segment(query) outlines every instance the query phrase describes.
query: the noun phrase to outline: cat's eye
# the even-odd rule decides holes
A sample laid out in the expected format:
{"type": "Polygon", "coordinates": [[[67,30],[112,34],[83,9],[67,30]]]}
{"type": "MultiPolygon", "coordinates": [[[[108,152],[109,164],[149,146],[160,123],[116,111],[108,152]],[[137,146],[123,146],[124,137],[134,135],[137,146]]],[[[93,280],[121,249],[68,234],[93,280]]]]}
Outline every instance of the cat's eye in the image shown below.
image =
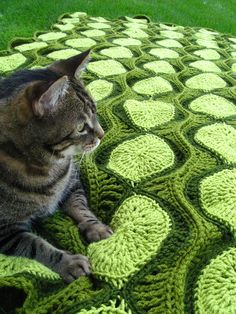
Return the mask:
{"type": "Polygon", "coordinates": [[[85,129],[85,123],[82,123],[77,126],[77,131],[80,133],[84,131],[85,129]]]}

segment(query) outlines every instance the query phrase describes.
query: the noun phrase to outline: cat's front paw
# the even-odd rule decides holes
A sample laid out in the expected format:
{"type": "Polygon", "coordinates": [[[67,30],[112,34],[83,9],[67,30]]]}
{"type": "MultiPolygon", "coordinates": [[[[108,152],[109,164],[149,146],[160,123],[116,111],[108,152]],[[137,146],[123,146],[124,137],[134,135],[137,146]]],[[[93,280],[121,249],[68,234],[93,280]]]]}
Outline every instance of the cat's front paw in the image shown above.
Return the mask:
{"type": "Polygon", "coordinates": [[[112,229],[108,226],[102,223],[98,222],[98,223],[91,225],[87,226],[83,231],[83,233],[87,241],[87,242],[91,243],[92,242],[96,242],[105,239],[109,237],[113,234],[112,229]]]}
{"type": "Polygon", "coordinates": [[[62,259],[58,265],[56,270],[60,275],[62,278],[66,283],[70,283],[74,281],[76,279],[81,276],[84,276],[90,274],[90,265],[89,261],[87,257],[79,254],[75,255],[64,253],[62,259]]]}

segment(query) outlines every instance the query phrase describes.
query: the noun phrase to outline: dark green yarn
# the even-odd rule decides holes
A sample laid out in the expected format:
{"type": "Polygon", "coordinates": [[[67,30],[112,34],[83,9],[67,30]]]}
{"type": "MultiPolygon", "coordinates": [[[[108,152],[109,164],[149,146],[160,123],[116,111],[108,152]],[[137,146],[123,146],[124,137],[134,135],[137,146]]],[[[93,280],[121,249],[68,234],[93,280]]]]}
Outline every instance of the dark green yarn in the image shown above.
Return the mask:
{"type": "MultiPolygon", "coordinates": [[[[223,278],[227,278],[232,291],[233,278],[228,271],[227,263],[234,267],[233,261],[235,241],[234,221],[227,216],[225,220],[211,213],[202,199],[200,186],[205,179],[225,169],[235,170],[235,159],[222,156],[215,146],[210,149],[207,145],[196,140],[196,133],[204,127],[218,123],[236,126],[236,114],[214,117],[206,108],[205,112],[194,111],[191,107],[192,101],[211,94],[222,97],[235,106],[236,87],[235,56],[235,39],[229,35],[216,33],[212,34],[210,30],[152,23],[146,18],[135,19],[121,18],[115,21],[94,20],[93,18],[78,13],[73,16],[79,19],[72,30],[62,30],[67,36],[58,40],[48,41],[46,47],[21,52],[27,60],[19,66],[24,67],[45,66],[53,61],[46,56],[52,52],[67,48],[82,51],[87,48],[66,46],[67,39],[86,38],[84,31],[93,29],[90,23],[103,23],[94,25],[100,27],[107,23],[111,28],[101,29],[106,35],[91,37],[96,43],[88,71],[83,75],[86,86],[103,79],[113,85],[111,93],[98,100],[97,108],[101,123],[106,132],[105,138],[94,154],[83,160],[81,164],[81,172],[92,210],[106,223],[114,223],[115,233],[112,239],[88,247],[78,233],[76,225],[67,217],[59,213],[45,220],[36,231],[58,247],[77,253],[91,254],[93,249],[97,256],[92,255],[93,272],[98,275],[79,279],[69,286],[64,285],[57,276],[27,261],[21,261],[23,266],[29,264],[29,268],[19,272],[17,261],[8,258],[10,270],[1,257],[0,289],[8,287],[17,288],[26,293],[20,295],[24,304],[20,305],[16,301],[15,306],[21,306],[20,313],[132,313],[195,313],[207,314],[222,313],[227,314],[236,312],[236,303],[235,296],[225,295],[218,297],[204,286],[204,278],[211,279],[211,287],[223,278]],[[112,277],[105,261],[115,264],[117,253],[126,246],[132,248],[121,258],[116,271],[123,269],[133,255],[132,243],[139,255],[141,252],[135,237],[142,231],[145,239],[150,235],[143,226],[151,227],[148,221],[135,216],[131,222],[127,213],[122,207],[128,199],[146,199],[154,201],[167,216],[170,221],[170,228],[167,235],[155,249],[155,253],[150,256],[139,265],[134,265],[132,273],[124,274],[125,279],[120,287],[117,279],[112,277]],[[144,128],[133,120],[132,113],[127,111],[124,105],[127,100],[148,101],[160,101],[174,106],[175,110],[174,117],[162,124],[144,128]],[[113,154],[121,144],[128,143],[143,136],[148,136],[151,148],[139,157],[140,169],[136,177],[127,177],[119,168],[109,167],[111,160],[115,165],[123,153],[113,154]],[[174,164],[161,171],[142,175],[142,171],[145,167],[154,168],[149,152],[152,148],[152,138],[162,139],[175,156],[174,164]],[[129,232],[122,231],[125,241],[113,243],[123,227],[116,216],[119,211],[129,227],[140,226],[134,232],[132,238],[128,238],[129,232]],[[172,66],[173,72],[157,72],[144,66],[148,63],[161,60],[167,62],[172,66]],[[115,53],[108,49],[113,47],[125,47],[134,55],[130,58],[108,57],[102,53],[115,53]],[[162,78],[154,88],[155,94],[147,90],[153,88],[151,82],[142,90],[134,90],[135,84],[151,78],[162,78]],[[135,40],[131,46],[119,46],[117,40],[130,37],[122,32],[131,28],[135,40]],[[116,75],[109,75],[111,70],[105,66],[111,60],[126,72],[116,75]],[[191,64],[200,60],[211,61],[198,68],[191,64]],[[96,69],[97,61],[106,61],[101,69],[96,69]],[[202,74],[200,82],[188,80],[202,74]],[[223,268],[222,274],[217,272],[217,264],[223,268]],[[177,58],[168,58],[164,54],[174,54],[177,58]],[[114,245],[116,250],[106,255],[114,245]],[[217,73],[213,63],[222,71],[217,73]],[[99,272],[104,265],[103,273],[99,272]],[[213,85],[219,81],[219,86],[213,85]],[[104,251],[99,251],[104,245],[104,251]],[[142,36],[135,38],[138,33],[142,36]],[[104,264],[100,262],[102,256],[104,264]],[[204,45],[212,47],[207,49],[204,45]]],[[[1,56],[15,55],[17,46],[27,43],[42,42],[37,38],[43,32],[37,32],[33,39],[16,39],[11,42],[10,51],[0,52],[0,72],[1,70],[1,56]]],[[[141,151],[138,146],[133,148],[127,163],[127,170],[130,174],[135,168],[130,166],[133,156],[141,151]]],[[[222,197],[227,196],[234,197],[233,192],[225,191],[222,197]]],[[[15,69],[14,63],[10,70],[4,71],[3,75],[15,69]]],[[[58,24],[64,17],[70,18],[68,14],[59,19],[58,24]]],[[[52,31],[60,31],[53,26],[52,31]]],[[[120,50],[127,54],[127,49],[120,50]]],[[[147,110],[146,115],[145,119],[149,119],[147,110]]],[[[229,146],[235,147],[233,141],[229,146]]]]}

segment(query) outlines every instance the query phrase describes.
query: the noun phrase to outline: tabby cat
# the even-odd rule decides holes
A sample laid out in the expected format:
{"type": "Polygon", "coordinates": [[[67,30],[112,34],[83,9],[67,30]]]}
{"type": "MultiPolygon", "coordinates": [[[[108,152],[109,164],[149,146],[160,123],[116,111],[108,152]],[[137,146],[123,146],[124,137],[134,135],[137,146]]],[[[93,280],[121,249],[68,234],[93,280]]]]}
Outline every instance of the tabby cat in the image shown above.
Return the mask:
{"type": "Polygon", "coordinates": [[[74,255],[66,251],[57,249],[42,238],[31,232],[31,225],[34,220],[52,214],[58,207],[75,220],[80,230],[88,242],[96,241],[109,237],[112,233],[111,229],[96,218],[94,214],[89,210],[86,196],[79,177],[79,172],[72,161],[74,152],[88,153],[95,149],[105,134],[96,117],[96,107],[94,102],[86,91],[80,78],[80,74],[89,58],[89,50],[78,55],[65,60],[60,60],[43,69],[19,71],[0,81],[0,239],[0,253],[35,259],[58,273],[68,284],[82,275],[90,274],[90,265],[87,257],[78,254],[74,255]]]}

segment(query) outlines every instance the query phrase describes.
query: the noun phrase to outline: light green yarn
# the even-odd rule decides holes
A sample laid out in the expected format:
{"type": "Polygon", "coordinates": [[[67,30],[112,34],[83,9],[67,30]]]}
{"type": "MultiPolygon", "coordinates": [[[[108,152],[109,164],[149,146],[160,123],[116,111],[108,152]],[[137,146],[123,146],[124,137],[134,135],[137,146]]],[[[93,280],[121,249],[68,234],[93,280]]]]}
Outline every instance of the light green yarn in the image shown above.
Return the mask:
{"type": "Polygon", "coordinates": [[[192,110],[196,112],[205,113],[213,116],[217,118],[224,118],[228,117],[232,115],[236,115],[236,107],[233,103],[226,99],[220,96],[212,94],[208,94],[199,97],[191,102],[189,106],[192,110]]]}
{"type": "Polygon", "coordinates": [[[108,20],[104,18],[99,16],[100,17],[92,17],[89,19],[97,22],[105,23],[103,22],[108,23],[110,22],[108,20]]]}
{"type": "Polygon", "coordinates": [[[96,29],[92,29],[94,30],[90,30],[82,31],[81,34],[87,37],[100,37],[105,35],[106,33],[104,31],[96,29]]]}
{"type": "Polygon", "coordinates": [[[81,48],[79,47],[85,48],[89,48],[95,45],[96,43],[96,41],[92,39],[88,38],[77,38],[73,39],[70,39],[65,42],[65,44],[73,48],[81,48]]]}
{"type": "Polygon", "coordinates": [[[47,41],[58,40],[58,39],[66,37],[66,33],[60,32],[48,32],[50,33],[46,33],[38,36],[38,38],[44,41],[47,41]]]}
{"type": "Polygon", "coordinates": [[[170,230],[171,222],[169,217],[165,211],[152,199],[142,195],[134,195],[124,201],[118,209],[113,217],[111,225],[115,233],[109,238],[100,242],[91,244],[88,249],[88,255],[91,261],[93,273],[104,278],[106,280],[110,281],[120,289],[127,280],[129,276],[133,274],[156,253],[162,242],[166,237],[170,230]]]}
{"type": "Polygon", "coordinates": [[[160,23],[160,25],[159,23],[160,28],[167,30],[173,30],[171,31],[176,30],[180,30],[185,28],[182,26],[177,25],[179,26],[169,25],[168,25],[160,23]]]}
{"type": "Polygon", "coordinates": [[[143,29],[147,29],[148,27],[148,25],[146,24],[134,23],[128,22],[130,23],[124,23],[124,26],[128,28],[143,29]]]}
{"type": "Polygon", "coordinates": [[[99,76],[104,77],[108,76],[121,74],[126,72],[126,70],[122,64],[117,61],[113,60],[103,60],[99,61],[92,62],[88,65],[87,69],[92,72],[97,74],[99,76]]]}
{"type": "Polygon", "coordinates": [[[217,32],[208,30],[204,28],[203,28],[198,31],[205,34],[209,34],[216,35],[219,33],[217,32]]]}
{"type": "Polygon", "coordinates": [[[233,72],[236,72],[236,63],[232,64],[231,68],[233,72]]]}
{"type": "Polygon", "coordinates": [[[179,39],[184,37],[182,33],[179,33],[175,31],[167,30],[163,30],[165,31],[160,31],[160,34],[164,37],[172,38],[175,39],[179,39]]]}
{"type": "Polygon", "coordinates": [[[211,40],[215,40],[215,36],[212,34],[207,33],[203,32],[198,32],[194,34],[194,38],[195,37],[199,39],[211,40]]]}
{"type": "Polygon", "coordinates": [[[146,69],[148,69],[158,74],[159,73],[175,73],[175,70],[173,66],[166,61],[153,61],[151,62],[146,63],[142,66],[146,69]]]}
{"type": "Polygon", "coordinates": [[[133,85],[133,90],[138,93],[141,94],[150,95],[159,94],[172,91],[173,89],[170,83],[166,80],[160,77],[153,77],[145,79],[144,79],[137,82],[133,85]]]}
{"type": "Polygon", "coordinates": [[[169,146],[164,140],[154,135],[150,134],[145,134],[147,135],[142,135],[130,140],[127,140],[117,146],[112,152],[110,156],[107,168],[113,171],[123,177],[133,181],[137,182],[150,176],[154,174],[159,173],[164,170],[170,167],[174,164],[175,157],[173,152],[169,146]]]}
{"type": "Polygon", "coordinates": [[[54,28],[55,27],[62,31],[69,31],[75,28],[75,25],[73,24],[68,23],[66,24],[54,24],[54,28]]]}
{"type": "Polygon", "coordinates": [[[215,259],[211,260],[210,264],[206,266],[197,283],[197,286],[195,298],[196,299],[195,304],[196,314],[234,314],[236,307],[236,278],[235,274],[236,264],[236,248],[231,248],[216,257],[215,259]]]}
{"type": "Polygon", "coordinates": [[[189,66],[195,67],[195,68],[199,69],[204,72],[213,72],[217,73],[221,72],[221,69],[214,63],[210,61],[200,60],[201,61],[196,61],[189,64],[189,66]]]}
{"type": "Polygon", "coordinates": [[[178,52],[175,51],[170,49],[164,48],[155,48],[151,49],[149,53],[160,58],[161,59],[174,58],[178,58],[179,56],[178,52]]]}
{"type": "Polygon", "coordinates": [[[16,53],[8,56],[4,56],[0,57],[0,72],[7,72],[15,69],[24,63],[27,59],[21,54],[20,53],[16,53]]]}
{"type": "Polygon", "coordinates": [[[176,40],[172,39],[165,39],[163,40],[156,41],[156,44],[160,45],[164,47],[170,48],[174,48],[176,47],[181,48],[182,46],[183,45],[176,40]]]}
{"type": "Polygon", "coordinates": [[[100,80],[95,80],[86,86],[86,87],[90,92],[93,98],[97,101],[99,101],[107,97],[111,94],[113,89],[113,85],[112,83],[105,80],[99,79],[100,80]]]}
{"type": "Polygon", "coordinates": [[[236,163],[236,130],[231,126],[224,123],[217,123],[200,128],[197,132],[195,136],[196,141],[208,148],[219,155],[224,159],[226,163],[236,163]]]}
{"type": "Polygon", "coordinates": [[[122,32],[132,38],[148,38],[148,34],[142,30],[137,28],[131,28],[122,32]]]}
{"type": "Polygon", "coordinates": [[[84,309],[77,313],[78,314],[132,314],[131,310],[128,309],[126,304],[125,304],[124,300],[119,301],[120,303],[117,307],[116,302],[117,301],[114,301],[110,300],[110,304],[111,305],[107,306],[103,304],[98,308],[93,307],[89,310],[86,310],[84,309]]]}
{"type": "Polygon", "coordinates": [[[19,274],[26,273],[41,277],[42,278],[46,278],[54,280],[60,279],[60,276],[42,264],[34,260],[28,259],[27,258],[11,256],[11,257],[0,254],[0,277],[5,277],[19,274]]]}
{"type": "Polygon", "coordinates": [[[80,51],[73,49],[63,49],[55,51],[54,51],[48,54],[47,57],[53,59],[53,60],[66,59],[73,56],[77,55],[81,52],[80,51]]]}
{"type": "Polygon", "coordinates": [[[39,49],[47,46],[47,43],[43,42],[34,42],[26,44],[25,44],[14,47],[14,49],[15,49],[21,52],[27,51],[35,49],[39,49]]]}
{"type": "Polygon", "coordinates": [[[138,46],[142,44],[142,42],[140,40],[132,38],[120,38],[113,40],[113,43],[117,45],[124,46],[138,46]]]}
{"type": "Polygon", "coordinates": [[[211,215],[218,218],[223,221],[230,225],[235,237],[236,237],[236,182],[236,169],[231,170],[229,169],[225,169],[221,171],[203,179],[200,185],[201,201],[204,209],[211,215]]]}
{"type": "Polygon", "coordinates": [[[223,88],[227,86],[227,84],[222,78],[215,74],[209,73],[204,73],[192,77],[186,81],[186,86],[193,89],[199,89],[207,91],[210,91],[219,88],[223,88]]]}
{"type": "Polygon", "coordinates": [[[131,51],[128,48],[124,47],[112,47],[110,48],[104,49],[100,51],[101,54],[107,56],[111,58],[117,59],[124,58],[131,58],[133,55],[131,51]]]}
{"type": "Polygon", "coordinates": [[[85,12],[75,12],[69,15],[73,18],[82,17],[86,17],[87,15],[87,13],[85,12]]]}
{"type": "Polygon", "coordinates": [[[232,52],[231,54],[233,58],[236,58],[236,52],[232,52]]]}
{"type": "Polygon", "coordinates": [[[79,24],[80,22],[80,18],[78,17],[74,17],[70,18],[63,18],[61,21],[66,24],[79,24]]]}
{"type": "MultiPolygon", "coordinates": [[[[200,314],[219,314],[222,304],[222,314],[236,313],[235,295],[235,265],[223,263],[208,273],[206,280],[199,285],[199,277],[204,275],[206,265],[212,265],[213,258],[235,244],[236,234],[236,166],[235,107],[236,38],[204,29],[167,24],[153,23],[144,18],[140,19],[122,18],[111,20],[100,17],[91,18],[84,13],[64,14],[52,28],[64,37],[50,41],[38,39],[39,32],[31,39],[18,38],[9,44],[10,50],[8,54],[18,52],[16,48],[26,49],[23,56],[24,64],[18,64],[13,58],[10,70],[17,68],[43,68],[59,58],[66,58],[75,53],[94,47],[88,67],[82,77],[89,93],[97,103],[98,118],[106,133],[98,149],[81,160],[81,156],[74,156],[79,165],[81,177],[85,185],[90,207],[102,222],[110,225],[115,232],[109,239],[88,245],[72,220],[62,213],[58,212],[37,224],[37,233],[61,249],[74,253],[90,255],[92,275],[79,278],[69,285],[65,285],[58,275],[32,264],[30,260],[5,258],[2,264],[0,255],[0,311],[9,312],[1,305],[9,299],[13,312],[36,314],[51,313],[113,314],[160,313],[168,314],[199,313],[197,304],[203,299],[205,303],[200,314]],[[5,301],[3,295],[5,290],[8,295],[5,301]],[[231,272],[233,280],[227,275],[231,272]]],[[[6,52],[1,52],[0,69],[4,69],[9,61],[6,52]]]]}
{"type": "Polygon", "coordinates": [[[95,29],[106,29],[111,28],[111,25],[110,25],[106,23],[88,23],[87,26],[88,26],[95,29]]]}
{"type": "Polygon", "coordinates": [[[197,50],[193,53],[196,55],[202,58],[202,59],[209,60],[216,60],[220,59],[220,54],[216,51],[212,49],[200,49],[202,50],[197,50]]]}
{"type": "Polygon", "coordinates": [[[212,40],[203,39],[199,39],[195,42],[197,42],[197,44],[208,48],[219,48],[218,44],[216,44],[218,43],[212,40]]]}
{"type": "Polygon", "coordinates": [[[137,126],[145,130],[149,130],[149,129],[166,123],[173,119],[175,114],[175,109],[173,105],[169,103],[167,103],[160,101],[151,101],[153,100],[145,101],[139,101],[131,99],[124,102],[124,108],[127,114],[133,123],[137,126]]]}

